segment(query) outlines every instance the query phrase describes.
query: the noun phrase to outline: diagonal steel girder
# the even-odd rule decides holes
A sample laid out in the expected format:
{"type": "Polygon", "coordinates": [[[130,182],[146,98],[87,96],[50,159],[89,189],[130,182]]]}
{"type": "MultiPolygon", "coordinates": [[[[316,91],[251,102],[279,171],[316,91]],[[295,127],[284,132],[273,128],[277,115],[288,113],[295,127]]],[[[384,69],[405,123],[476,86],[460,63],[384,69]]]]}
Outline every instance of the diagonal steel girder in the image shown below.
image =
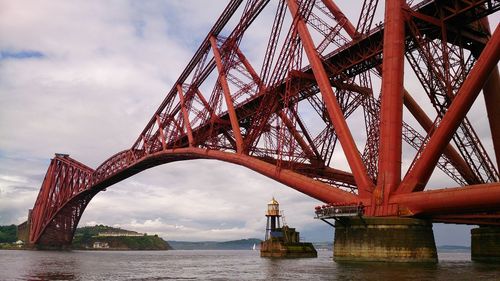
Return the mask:
{"type": "Polygon", "coordinates": [[[497,28],[478,59],[477,63],[473,67],[441,121],[439,125],[432,134],[427,144],[411,170],[409,172],[398,189],[398,193],[408,193],[423,190],[442,152],[453,136],[453,134],[458,127],[472,105],[484,84],[500,59],[500,27],[497,28]]]}

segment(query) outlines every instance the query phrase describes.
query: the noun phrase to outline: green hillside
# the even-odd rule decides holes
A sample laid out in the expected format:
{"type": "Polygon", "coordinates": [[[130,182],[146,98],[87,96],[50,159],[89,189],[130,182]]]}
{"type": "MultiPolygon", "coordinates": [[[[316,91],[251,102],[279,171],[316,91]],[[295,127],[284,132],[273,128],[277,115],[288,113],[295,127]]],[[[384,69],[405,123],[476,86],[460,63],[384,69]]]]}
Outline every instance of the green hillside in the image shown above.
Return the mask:
{"type": "Polygon", "coordinates": [[[102,250],[168,250],[172,249],[169,244],[157,235],[127,236],[125,235],[137,235],[137,232],[101,225],[98,225],[90,227],[83,227],[76,230],[72,245],[72,249],[95,249],[93,245],[97,242],[103,244],[107,244],[107,248],[99,248],[102,250]],[[99,233],[116,233],[123,234],[123,236],[99,236],[99,233]]]}
{"type": "Polygon", "coordinates": [[[79,235],[88,236],[96,236],[100,233],[111,233],[109,232],[118,233],[122,233],[126,234],[128,233],[133,234],[137,234],[138,232],[126,230],[120,228],[116,228],[108,226],[102,225],[97,225],[93,226],[89,226],[77,228],[76,233],[75,231],[75,236],[79,235]]]}

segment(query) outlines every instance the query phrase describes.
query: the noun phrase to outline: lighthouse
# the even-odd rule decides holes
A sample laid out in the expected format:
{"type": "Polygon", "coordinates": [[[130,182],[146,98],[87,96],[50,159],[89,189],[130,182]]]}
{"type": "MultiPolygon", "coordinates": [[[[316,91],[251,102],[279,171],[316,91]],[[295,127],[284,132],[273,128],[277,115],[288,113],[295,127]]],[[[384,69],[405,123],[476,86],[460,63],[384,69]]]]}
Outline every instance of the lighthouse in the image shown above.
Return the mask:
{"type": "Polygon", "coordinates": [[[300,242],[299,232],[285,224],[283,221],[282,213],[280,211],[278,201],[273,197],[271,201],[267,205],[267,210],[265,215],[267,219],[265,241],[261,241],[260,253],[261,257],[284,258],[304,258],[317,257],[317,253],[312,244],[300,242]]]}
{"type": "Polygon", "coordinates": [[[279,205],[278,201],[276,201],[274,197],[273,197],[271,201],[268,204],[268,206],[266,214],[267,219],[266,230],[265,240],[267,240],[273,237],[280,236],[281,232],[276,231],[281,228],[280,223],[281,217],[279,209],[279,205]]]}

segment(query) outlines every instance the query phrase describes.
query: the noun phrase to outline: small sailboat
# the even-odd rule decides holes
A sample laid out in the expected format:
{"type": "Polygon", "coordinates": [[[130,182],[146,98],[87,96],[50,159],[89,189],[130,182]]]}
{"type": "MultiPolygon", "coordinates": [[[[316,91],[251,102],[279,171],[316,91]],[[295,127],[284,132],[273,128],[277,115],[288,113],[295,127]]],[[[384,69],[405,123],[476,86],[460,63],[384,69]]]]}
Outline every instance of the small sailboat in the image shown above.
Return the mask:
{"type": "Polygon", "coordinates": [[[252,249],[252,250],[256,250],[256,244],[254,242],[252,249]]]}

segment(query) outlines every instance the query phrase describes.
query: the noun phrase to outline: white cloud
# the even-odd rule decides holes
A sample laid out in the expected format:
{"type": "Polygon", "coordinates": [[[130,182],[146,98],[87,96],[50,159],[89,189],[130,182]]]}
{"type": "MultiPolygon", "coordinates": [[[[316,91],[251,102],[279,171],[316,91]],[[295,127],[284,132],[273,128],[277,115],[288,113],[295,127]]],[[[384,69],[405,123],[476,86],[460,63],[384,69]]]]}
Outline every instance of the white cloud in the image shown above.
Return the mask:
{"type": "Polygon", "coordinates": [[[271,196],[276,196],[287,214],[289,223],[299,228],[318,222],[313,220],[312,207],[320,203],[245,168],[230,164],[207,160],[196,160],[165,165],[151,169],[119,183],[96,196],[82,217],[82,221],[102,222],[111,221],[116,226],[147,232],[154,232],[170,240],[221,240],[254,237],[262,237],[265,226],[264,214],[271,196]],[[196,176],[189,176],[195,172],[196,176]]]}
{"type": "Polygon", "coordinates": [[[4,175],[0,175],[0,181],[4,181],[16,183],[26,183],[27,181],[27,179],[21,176],[4,175]]]}

